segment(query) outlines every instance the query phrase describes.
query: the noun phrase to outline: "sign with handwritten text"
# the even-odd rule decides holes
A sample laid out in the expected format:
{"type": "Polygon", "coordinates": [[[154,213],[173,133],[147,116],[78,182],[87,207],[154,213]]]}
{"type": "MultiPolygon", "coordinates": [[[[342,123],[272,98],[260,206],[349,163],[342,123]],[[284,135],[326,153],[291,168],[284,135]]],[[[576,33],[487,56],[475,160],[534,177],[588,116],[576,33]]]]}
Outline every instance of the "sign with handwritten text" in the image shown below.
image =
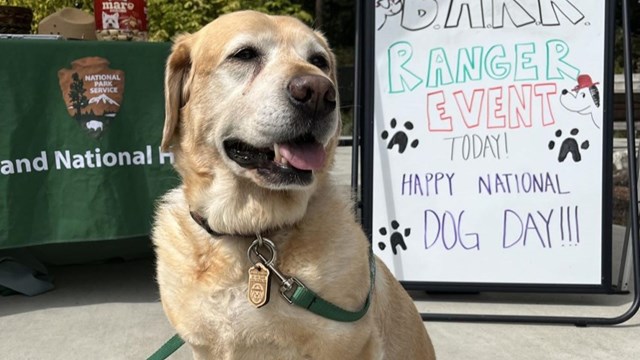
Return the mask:
{"type": "Polygon", "coordinates": [[[411,282],[448,282],[453,283],[602,285],[604,251],[611,230],[604,199],[606,194],[604,177],[610,149],[604,146],[609,127],[608,111],[604,109],[610,86],[605,65],[608,40],[607,0],[369,0],[375,3],[375,50],[372,231],[374,251],[400,280],[411,282]]]}

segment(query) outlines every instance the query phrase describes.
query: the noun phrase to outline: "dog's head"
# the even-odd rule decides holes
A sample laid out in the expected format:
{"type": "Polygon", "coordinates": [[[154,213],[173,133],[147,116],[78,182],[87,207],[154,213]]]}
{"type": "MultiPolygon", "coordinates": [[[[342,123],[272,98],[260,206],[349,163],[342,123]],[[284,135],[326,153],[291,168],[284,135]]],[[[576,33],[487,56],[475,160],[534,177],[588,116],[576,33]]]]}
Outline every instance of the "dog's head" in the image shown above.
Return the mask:
{"type": "Polygon", "coordinates": [[[573,92],[564,89],[560,97],[560,101],[563,107],[570,111],[578,113],[582,115],[588,115],[596,111],[596,110],[600,105],[600,99],[599,92],[596,86],[592,84],[592,86],[583,88],[573,92]]]}
{"type": "MultiPolygon", "coordinates": [[[[335,60],[323,36],[293,18],[267,15],[251,11],[223,15],[196,33],[178,37],[167,63],[165,83],[166,111],[162,148],[174,150],[176,157],[176,167],[182,176],[190,203],[198,202],[197,195],[211,187],[227,187],[226,191],[244,192],[233,196],[253,195],[252,200],[273,203],[272,197],[301,197],[306,199],[326,173],[331,163],[340,128],[335,60]]],[[[196,206],[205,207],[203,199],[196,206]]]]}

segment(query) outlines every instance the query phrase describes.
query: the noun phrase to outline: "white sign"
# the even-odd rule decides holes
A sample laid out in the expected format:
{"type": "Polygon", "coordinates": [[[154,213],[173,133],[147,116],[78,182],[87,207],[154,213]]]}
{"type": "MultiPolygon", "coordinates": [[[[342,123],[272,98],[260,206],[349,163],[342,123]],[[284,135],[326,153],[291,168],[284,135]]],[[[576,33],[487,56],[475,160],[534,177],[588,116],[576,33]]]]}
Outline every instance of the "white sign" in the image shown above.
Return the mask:
{"type": "Polygon", "coordinates": [[[415,282],[600,285],[602,280],[603,233],[611,233],[603,224],[603,168],[605,130],[603,106],[609,84],[605,84],[605,27],[606,1],[596,0],[375,0],[375,83],[372,241],[376,253],[400,280],[415,282]]]}

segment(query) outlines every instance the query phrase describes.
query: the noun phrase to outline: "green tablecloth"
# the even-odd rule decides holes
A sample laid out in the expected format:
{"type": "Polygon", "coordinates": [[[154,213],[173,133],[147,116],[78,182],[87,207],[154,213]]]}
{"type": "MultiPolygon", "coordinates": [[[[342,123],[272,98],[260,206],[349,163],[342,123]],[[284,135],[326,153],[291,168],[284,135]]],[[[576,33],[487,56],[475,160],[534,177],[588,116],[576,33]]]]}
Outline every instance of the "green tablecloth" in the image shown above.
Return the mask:
{"type": "Polygon", "coordinates": [[[21,40],[1,40],[0,48],[0,249],[41,244],[124,238],[149,234],[155,203],[158,197],[179,181],[170,164],[170,154],[162,154],[159,150],[164,115],[163,82],[164,64],[170,48],[166,43],[125,43],[21,40]]]}

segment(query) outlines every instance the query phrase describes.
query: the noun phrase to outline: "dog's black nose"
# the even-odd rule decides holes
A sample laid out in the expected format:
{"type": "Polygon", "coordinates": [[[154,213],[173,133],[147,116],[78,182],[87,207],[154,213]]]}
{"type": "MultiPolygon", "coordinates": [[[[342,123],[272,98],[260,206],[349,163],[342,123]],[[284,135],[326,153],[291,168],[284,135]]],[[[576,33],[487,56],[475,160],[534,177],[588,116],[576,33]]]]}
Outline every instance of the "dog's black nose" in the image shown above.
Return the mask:
{"type": "Polygon", "coordinates": [[[317,75],[304,75],[293,78],[288,85],[288,91],[293,104],[302,108],[312,115],[318,116],[325,115],[334,110],[336,106],[336,91],[331,81],[324,77],[317,75]]]}
{"type": "Polygon", "coordinates": [[[565,95],[569,92],[568,91],[567,89],[563,89],[561,93],[563,94],[561,95],[565,95]]]}

